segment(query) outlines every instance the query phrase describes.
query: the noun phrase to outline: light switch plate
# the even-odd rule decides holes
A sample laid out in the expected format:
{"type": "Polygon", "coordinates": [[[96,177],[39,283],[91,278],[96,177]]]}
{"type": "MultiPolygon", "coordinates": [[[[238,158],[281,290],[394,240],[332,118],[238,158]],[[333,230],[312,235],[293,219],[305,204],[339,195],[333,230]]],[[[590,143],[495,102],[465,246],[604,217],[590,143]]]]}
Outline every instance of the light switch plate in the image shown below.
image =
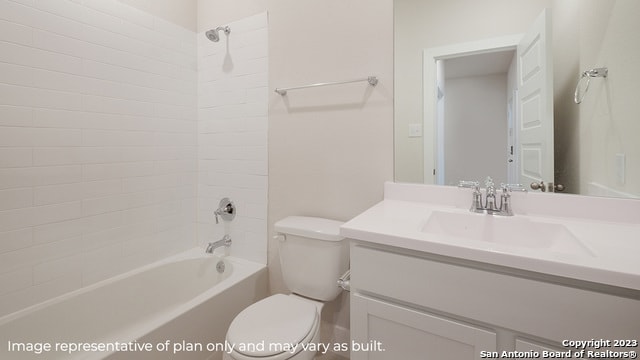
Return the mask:
{"type": "Polygon", "coordinates": [[[421,137],[422,135],[422,124],[409,124],[409,136],[410,138],[421,137]]]}

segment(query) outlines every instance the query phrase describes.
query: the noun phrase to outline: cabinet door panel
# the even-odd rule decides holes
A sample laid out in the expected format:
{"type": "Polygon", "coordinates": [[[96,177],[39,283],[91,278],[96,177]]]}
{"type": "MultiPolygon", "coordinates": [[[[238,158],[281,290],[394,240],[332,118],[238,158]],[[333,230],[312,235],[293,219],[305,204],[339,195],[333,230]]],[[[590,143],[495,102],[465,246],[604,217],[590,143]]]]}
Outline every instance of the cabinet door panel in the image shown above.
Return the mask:
{"type": "Polygon", "coordinates": [[[537,341],[524,338],[516,338],[515,349],[516,351],[527,352],[537,352],[541,358],[561,358],[566,355],[566,358],[571,358],[571,349],[566,348],[562,348],[559,346],[555,347],[537,342],[537,341]]]}
{"type": "Polygon", "coordinates": [[[352,346],[351,359],[356,360],[416,359],[435,360],[471,360],[480,359],[481,351],[496,351],[496,334],[490,331],[465,324],[441,317],[373,299],[356,294],[352,294],[351,301],[352,346]],[[370,351],[358,351],[360,345],[367,346],[370,351]]]}

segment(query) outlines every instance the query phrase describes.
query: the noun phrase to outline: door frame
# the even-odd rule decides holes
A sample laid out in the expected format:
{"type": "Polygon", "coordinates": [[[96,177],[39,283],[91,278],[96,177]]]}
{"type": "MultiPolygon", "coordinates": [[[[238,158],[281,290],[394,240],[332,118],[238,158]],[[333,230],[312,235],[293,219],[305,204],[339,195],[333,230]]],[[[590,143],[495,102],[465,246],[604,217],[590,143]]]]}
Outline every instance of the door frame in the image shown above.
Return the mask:
{"type": "Polygon", "coordinates": [[[525,34],[514,34],[505,36],[432,48],[423,49],[423,129],[424,133],[423,156],[424,169],[423,182],[427,184],[439,184],[444,185],[444,145],[442,141],[437,141],[443,130],[443,118],[438,115],[438,89],[437,78],[438,68],[437,61],[464,56],[510,50],[515,50],[525,34]],[[431,139],[432,143],[428,144],[427,139],[431,139]]]}

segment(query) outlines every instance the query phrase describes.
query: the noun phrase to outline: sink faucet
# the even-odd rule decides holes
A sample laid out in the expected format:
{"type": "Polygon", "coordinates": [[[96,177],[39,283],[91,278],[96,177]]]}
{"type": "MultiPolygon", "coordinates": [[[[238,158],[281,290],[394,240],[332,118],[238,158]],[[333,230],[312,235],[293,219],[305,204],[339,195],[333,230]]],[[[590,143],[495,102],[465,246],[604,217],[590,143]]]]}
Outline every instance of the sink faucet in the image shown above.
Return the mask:
{"type": "Polygon", "coordinates": [[[215,249],[219,247],[225,246],[226,247],[230,247],[232,243],[232,239],[231,239],[230,235],[226,234],[221,240],[209,243],[206,249],[206,253],[211,254],[212,254],[215,249]]]}
{"type": "Polygon", "coordinates": [[[501,188],[502,192],[500,196],[500,202],[498,207],[496,200],[496,190],[495,185],[491,177],[487,177],[485,181],[485,203],[482,202],[482,193],[479,186],[479,182],[475,181],[460,181],[458,186],[462,188],[473,188],[472,201],[470,212],[483,213],[491,215],[510,216],[514,215],[511,205],[511,191],[520,191],[527,192],[526,188],[519,184],[501,184],[501,188]]]}

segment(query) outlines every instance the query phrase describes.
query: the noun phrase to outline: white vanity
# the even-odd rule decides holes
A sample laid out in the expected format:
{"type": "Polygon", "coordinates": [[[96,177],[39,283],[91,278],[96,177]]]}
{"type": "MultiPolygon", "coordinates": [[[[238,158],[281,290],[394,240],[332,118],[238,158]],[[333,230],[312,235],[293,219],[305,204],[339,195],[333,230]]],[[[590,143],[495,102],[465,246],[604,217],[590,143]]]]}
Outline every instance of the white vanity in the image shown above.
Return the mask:
{"type": "Polygon", "coordinates": [[[581,341],[589,341],[584,357],[611,358],[640,351],[640,203],[634,200],[533,193],[512,193],[512,205],[515,216],[503,217],[469,212],[471,190],[452,187],[386,183],[384,200],[348,222],[341,229],[341,234],[353,240],[351,244],[351,337],[356,346],[368,346],[371,351],[352,351],[350,359],[417,359],[548,358],[577,357],[575,353],[583,349],[581,341]]]}

